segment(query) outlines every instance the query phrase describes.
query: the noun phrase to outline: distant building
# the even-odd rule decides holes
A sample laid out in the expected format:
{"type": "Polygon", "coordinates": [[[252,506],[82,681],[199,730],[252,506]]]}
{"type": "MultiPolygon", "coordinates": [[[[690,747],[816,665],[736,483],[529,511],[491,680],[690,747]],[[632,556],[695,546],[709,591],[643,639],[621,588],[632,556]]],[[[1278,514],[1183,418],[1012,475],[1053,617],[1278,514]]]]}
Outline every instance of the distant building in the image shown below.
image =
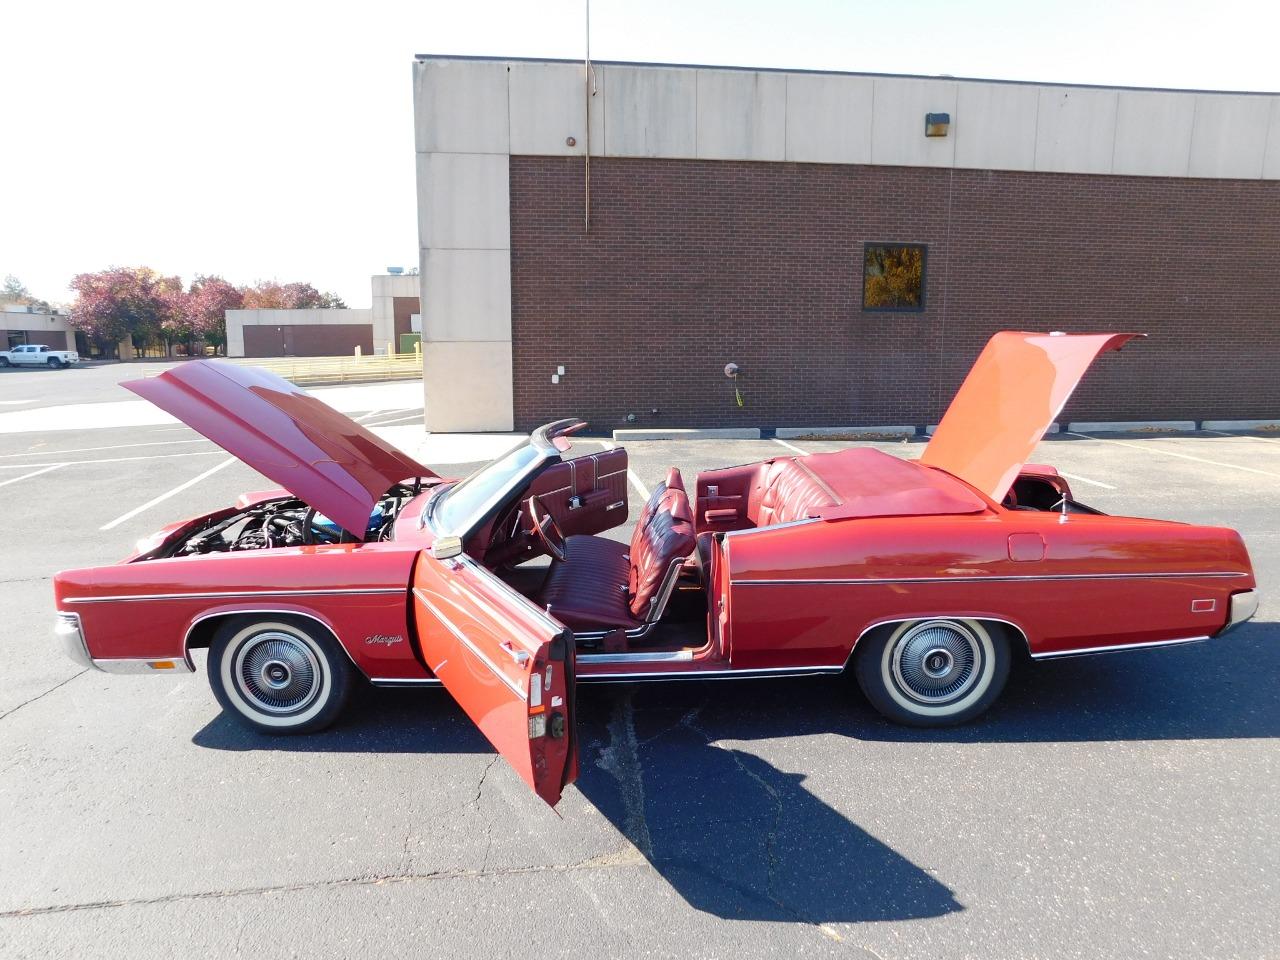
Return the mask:
{"type": "Polygon", "coordinates": [[[76,333],[68,327],[66,315],[55,310],[46,310],[14,302],[0,303],[0,341],[6,349],[21,344],[42,344],[57,350],[78,350],[76,333]]]}
{"type": "Polygon", "coordinates": [[[227,356],[234,357],[309,356],[331,356],[352,354],[358,346],[363,354],[412,351],[413,334],[420,332],[419,309],[419,278],[413,274],[384,274],[371,277],[372,308],[279,310],[275,309],[226,311],[227,356]]]}
{"type": "Polygon", "coordinates": [[[1156,90],[877,75],[600,63],[585,77],[583,63],[422,56],[414,67],[426,416],[429,430],[521,430],[564,415],[584,415],[596,426],[820,426],[935,423],[984,341],[997,329],[1136,330],[1151,337],[1100,363],[1065,410],[1064,420],[1276,417],[1280,412],[1280,95],[1156,90]],[[736,385],[723,375],[730,362],[741,365],[736,385]]]}

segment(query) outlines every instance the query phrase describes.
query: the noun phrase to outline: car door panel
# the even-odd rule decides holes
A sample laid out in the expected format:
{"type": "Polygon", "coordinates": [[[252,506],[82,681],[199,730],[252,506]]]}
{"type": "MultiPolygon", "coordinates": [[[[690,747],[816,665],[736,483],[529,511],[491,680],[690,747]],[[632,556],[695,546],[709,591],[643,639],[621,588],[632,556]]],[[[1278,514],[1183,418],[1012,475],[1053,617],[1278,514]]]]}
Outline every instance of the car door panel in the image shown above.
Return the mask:
{"type": "Polygon", "coordinates": [[[539,475],[530,486],[529,493],[538,497],[566,536],[599,533],[625,523],[628,515],[628,460],[625,448],[616,448],[601,453],[567,460],[550,467],[539,475]]]}
{"type": "Polygon", "coordinates": [[[572,633],[468,558],[438,560],[424,551],[415,567],[413,589],[414,620],[419,644],[427,665],[516,773],[548,804],[554,805],[577,774],[576,741],[573,728],[574,648],[572,633]]]}

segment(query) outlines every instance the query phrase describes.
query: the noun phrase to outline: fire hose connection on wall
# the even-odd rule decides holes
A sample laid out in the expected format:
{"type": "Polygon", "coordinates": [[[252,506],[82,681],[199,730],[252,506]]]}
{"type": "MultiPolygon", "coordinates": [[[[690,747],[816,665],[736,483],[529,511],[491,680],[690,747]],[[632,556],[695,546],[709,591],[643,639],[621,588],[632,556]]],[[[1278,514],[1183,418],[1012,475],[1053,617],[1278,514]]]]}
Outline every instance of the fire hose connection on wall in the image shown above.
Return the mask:
{"type": "Polygon", "coordinates": [[[734,386],[734,393],[736,405],[741,408],[745,406],[744,398],[738,382],[738,378],[741,371],[740,366],[734,362],[730,362],[725,365],[724,370],[725,376],[733,382],[734,386]]]}

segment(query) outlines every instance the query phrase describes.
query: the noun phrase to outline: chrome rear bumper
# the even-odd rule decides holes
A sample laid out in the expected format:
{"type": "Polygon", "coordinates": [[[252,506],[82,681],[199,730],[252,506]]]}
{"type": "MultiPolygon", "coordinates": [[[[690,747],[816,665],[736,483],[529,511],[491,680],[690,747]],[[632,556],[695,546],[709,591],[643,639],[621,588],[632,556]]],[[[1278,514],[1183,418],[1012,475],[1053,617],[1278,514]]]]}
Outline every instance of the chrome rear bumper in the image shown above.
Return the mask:
{"type": "Polygon", "coordinates": [[[1233,594],[1230,598],[1228,623],[1219,634],[1219,636],[1236,626],[1252,618],[1256,613],[1259,603],[1259,595],[1257,589],[1253,589],[1233,594]]]}

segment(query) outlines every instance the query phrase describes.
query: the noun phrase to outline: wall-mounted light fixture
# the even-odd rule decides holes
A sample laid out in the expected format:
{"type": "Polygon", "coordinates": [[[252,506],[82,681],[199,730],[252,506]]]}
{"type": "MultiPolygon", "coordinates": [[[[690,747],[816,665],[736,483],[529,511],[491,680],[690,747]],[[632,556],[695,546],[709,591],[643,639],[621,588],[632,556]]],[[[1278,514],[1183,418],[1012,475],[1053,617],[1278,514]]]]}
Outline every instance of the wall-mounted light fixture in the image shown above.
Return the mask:
{"type": "Polygon", "coordinates": [[[947,137],[950,123],[950,115],[947,113],[927,113],[925,119],[925,137],[947,137]]]}

